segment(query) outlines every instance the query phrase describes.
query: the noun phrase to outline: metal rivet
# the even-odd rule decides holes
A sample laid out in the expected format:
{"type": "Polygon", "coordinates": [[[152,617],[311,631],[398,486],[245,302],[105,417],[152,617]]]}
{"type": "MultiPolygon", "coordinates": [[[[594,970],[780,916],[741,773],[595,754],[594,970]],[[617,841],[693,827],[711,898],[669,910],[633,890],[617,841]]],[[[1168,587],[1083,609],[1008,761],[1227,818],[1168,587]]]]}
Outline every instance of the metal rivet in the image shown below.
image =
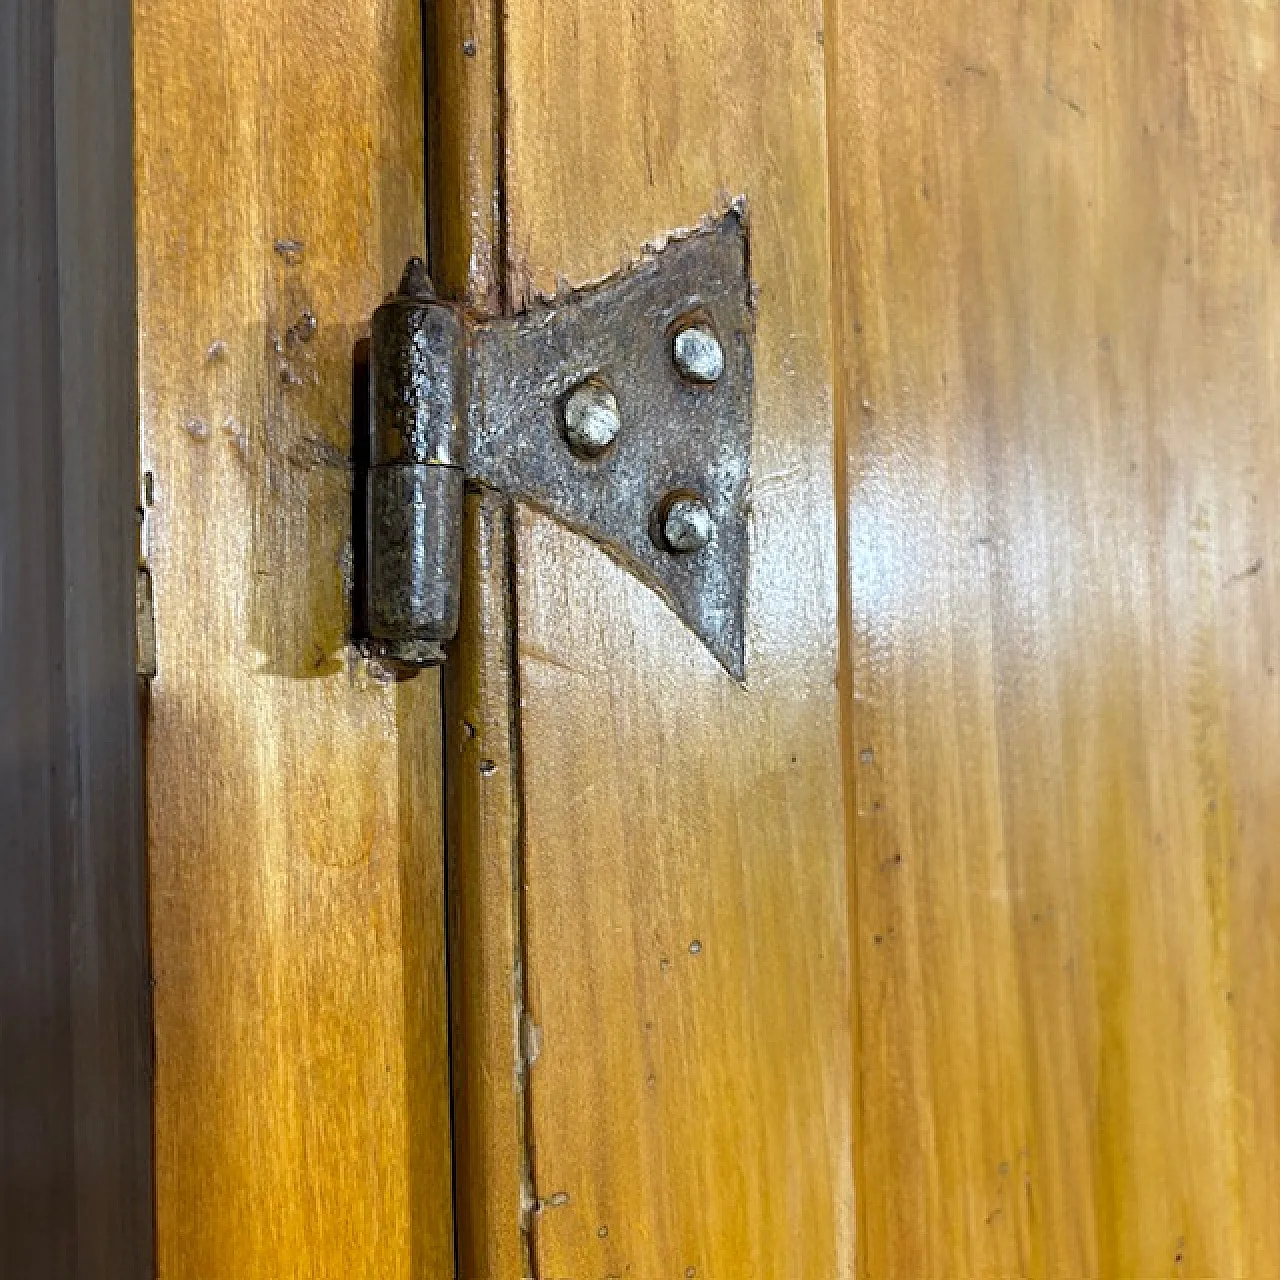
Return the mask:
{"type": "Polygon", "coordinates": [[[600,455],[614,443],[621,429],[621,420],[617,401],[611,390],[600,381],[592,379],[582,383],[571,391],[564,402],[563,411],[566,440],[574,453],[580,457],[592,458],[600,455]]]}
{"type": "Polygon", "coordinates": [[[681,375],[690,381],[706,384],[716,383],[723,374],[725,366],[723,349],[714,331],[706,323],[695,323],[678,331],[673,338],[672,353],[674,363],[681,375]]]}
{"type": "Polygon", "coordinates": [[[710,541],[714,530],[714,523],[709,509],[703,499],[696,494],[680,493],[667,498],[660,510],[660,529],[662,541],[666,549],[676,554],[689,554],[705,548],[710,541]]]}

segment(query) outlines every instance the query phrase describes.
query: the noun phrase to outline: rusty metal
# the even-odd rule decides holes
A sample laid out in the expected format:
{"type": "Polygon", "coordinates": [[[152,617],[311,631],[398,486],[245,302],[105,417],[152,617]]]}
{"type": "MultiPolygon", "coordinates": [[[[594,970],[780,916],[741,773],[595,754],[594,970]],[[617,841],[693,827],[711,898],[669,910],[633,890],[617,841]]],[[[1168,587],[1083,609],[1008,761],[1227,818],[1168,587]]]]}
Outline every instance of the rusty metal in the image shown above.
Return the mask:
{"type": "Polygon", "coordinates": [[[135,570],[135,663],[136,675],[141,679],[149,681],[154,680],[158,673],[157,639],[152,575],[146,566],[138,565],[135,570]]]}
{"type": "Polygon", "coordinates": [[[518,317],[479,323],[433,297],[420,270],[407,271],[403,291],[375,314],[372,354],[368,600],[370,634],[391,658],[420,665],[438,661],[456,623],[461,474],[540,508],[595,541],[660,594],[736,679],[744,678],[748,492],[751,436],[753,314],[744,218],[734,209],[712,226],[668,245],[619,277],[534,307],[518,317]],[[665,529],[676,498],[681,502],[678,533],[665,529]]]}
{"type": "Polygon", "coordinates": [[[460,595],[460,550],[458,543],[464,488],[464,411],[467,386],[463,318],[457,309],[435,299],[421,259],[412,259],[406,269],[399,292],[374,312],[370,344],[370,463],[366,483],[368,557],[366,614],[368,633],[384,658],[410,666],[432,666],[444,660],[443,644],[457,633],[460,595]]]}

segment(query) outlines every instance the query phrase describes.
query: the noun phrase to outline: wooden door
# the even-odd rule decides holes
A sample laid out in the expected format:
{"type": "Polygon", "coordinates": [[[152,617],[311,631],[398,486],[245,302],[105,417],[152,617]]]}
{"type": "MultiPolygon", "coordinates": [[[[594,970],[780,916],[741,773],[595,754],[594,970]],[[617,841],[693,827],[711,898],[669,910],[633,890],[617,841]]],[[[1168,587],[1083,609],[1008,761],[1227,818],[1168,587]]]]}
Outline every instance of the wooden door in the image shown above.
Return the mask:
{"type": "Polygon", "coordinates": [[[448,1274],[452,1267],[438,675],[398,684],[360,659],[350,644],[351,446],[359,347],[373,309],[424,240],[421,24],[415,2],[212,5],[194,0],[137,0],[135,46],[144,550],[154,579],[159,671],[151,686],[147,724],[155,1038],[157,1265],[162,1280],[239,1280],[355,1276],[397,1280],[448,1274]]]}
{"type": "Polygon", "coordinates": [[[1280,1270],[1280,1166],[1277,842],[1276,520],[1268,494],[1277,461],[1275,378],[1276,8],[1202,0],[1164,5],[834,5],[826,28],[848,596],[846,639],[859,1063],[860,1264],[865,1275],[1268,1276],[1280,1270]]]}
{"type": "Polygon", "coordinates": [[[1276,742],[1273,322],[1276,12],[1245,0],[1182,0],[1169,6],[614,0],[435,0],[421,25],[414,0],[218,6],[138,0],[137,66],[142,415],[161,658],[148,721],[160,1275],[179,1280],[291,1276],[634,1277],[1270,1277],[1280,1269],[1280,1160],[1276,742]],[[599,549],[532,510],[477,492],[466,509],[463,628],[443,675],[385,684],[347,643],[352,375],[370,311],[424,235],[438,288],[488,314],[606,276],[741,195],[748,201],[757,318],[747,682],[737,685],[658,599],[599,549]]]}

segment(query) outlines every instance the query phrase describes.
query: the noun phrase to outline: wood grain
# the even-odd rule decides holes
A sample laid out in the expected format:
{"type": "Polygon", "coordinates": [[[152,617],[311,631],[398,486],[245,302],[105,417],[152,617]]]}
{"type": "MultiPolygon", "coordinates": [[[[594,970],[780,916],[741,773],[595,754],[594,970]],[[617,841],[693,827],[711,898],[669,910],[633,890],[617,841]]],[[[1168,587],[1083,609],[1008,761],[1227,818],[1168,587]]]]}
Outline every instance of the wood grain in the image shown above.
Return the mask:
{"type": "Polygon", "coordinates": [[[426,8],[427,108],[430,268],[435,285],[443,295],[463,300],[479,314],[498,314],[503,307],[501,158],[503,145],[500,82],[503,25],[498,0],[431,0],[426,8]]]}
{"type": "Polygon", "coordinates": [[[468,1280],[533,1275],[529,1240],[530,1188],[520,855],[519,752],[512,681],[511,535],[507,499],[484,492],[468,495],[465,521],[461,633],[451,655],[445,686],[449,875],[450,969],[458,1274],[468,1280]]]}
{"type": "Polygon", "coordinates": [[[1149,6],[856,5],[834,0],[827,29],[840,359],[849,536],[849,779],[856,796],[854,879],[860,1044],[859,1156],[861,1271],[864,1276],[1265,1277],[1280,1272],[1280,978],[1275,853],[1280,807],[1276,661],[1277,525],[1268,496],[1276,481],[1276,10],[1232,1],[1149,6]]]}
{"type": "Polygon", "coordinates": [[[594,547],[528,510],[517,516],[517,635],[530,1112],[536,1275],[837,1277],[853,1275],[851,1006],[836,666],[837,568],[833,512],[830,295],[820,6],[762,0],[731,7],[628,0],[509,0],[503,32],[507,260],[511,301],[606,275],[666,231],[692,225],[740,192],[750,199],[752,266],[759,289],[748,688],[738,687],[655,596],[594,547]]]}
{"type": "Polygon", "coordinates": [[[158,597],[159,661],[149,724],[149,816],[155,985],[158,1268],[162,1280],[447,1276],[452,1271],[438,679],[430,674],[395,686],[370,669],[350,648],[352,427],[363,411],[353,364],[371,311],[424,239],[421,24],[414,0],[207,5],[190,0],[138,0],[136,53],[142,432],[153,496],[145,532],[158,597]]]}
{"type": "MultiPolygon", "coordinates": [[[[534,1275],[529,1236],[531,1200],[527,1121],[518,776],[519,738],[513,672],[512,546],[507,500],[489,491],[468,494],[464,526],[459,633],[444,671],[451,1038],[457,1274],[465,1280],[496,1280],[534,1275]]],[[[440,294],[463,300],[475,314],[495,315],[503,311],[500,72],[503,21],[494,0],[447,0],[427,6],[430,265],[440,294]]]]}

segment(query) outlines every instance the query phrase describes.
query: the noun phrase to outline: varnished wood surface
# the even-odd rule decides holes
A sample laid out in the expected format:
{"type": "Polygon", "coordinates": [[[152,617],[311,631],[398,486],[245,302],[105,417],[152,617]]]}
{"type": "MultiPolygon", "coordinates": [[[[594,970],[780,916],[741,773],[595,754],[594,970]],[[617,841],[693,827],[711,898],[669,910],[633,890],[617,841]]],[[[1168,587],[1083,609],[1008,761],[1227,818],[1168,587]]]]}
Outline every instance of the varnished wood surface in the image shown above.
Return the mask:
{"type": "Polygon", "coordinates": [[[138,0],[136,62],[143,463],[152,476],[146,538],[156,589],[160,662],[150,711],[148,788],[155,985],[157,1241],[161,1280],[256,1280],[447,1276],[452,1268],[444,953],[439,681],[435,674],[397,685],[380,678],[350,647],[352,425],[362,411],[352,364],[371,312],[424,239],[421,37],[417,0],[212,6],[188,0],[138,0]]]}
{"type": "MultiPolygon", "coordinates": [[[[519,727],[513,678],[512,548],[508,502],[492,492],[469,494],[464,525],[459,633],[444,671],[444,724],[449,905],[450,1000],[457,1275],[465,1280],[489,1280],[530,1275],[531,1192],[525,1058],[519,778],[519,727]]],[[[452,0],[427,6],[430,272],[441,295],[464,300],[475,314],[497,314],[503,310],[500,74],[502,21],[494,0],[452,0]]]]}
{"type": "Polygon", "coordinates": [[[527,510],[516,518],[517,636],[530,1142],[535,1273],[544,1276],[835,1277],[852,1275],[854,1250],[849,958],[836,670],[837,572],[833,514],[830,313],[820,6],[759,0],[741,11],[632,0],[515,0],[505,6],[504,61],[506,242],[511,301],[606,275],[663,232],[692,225],[740,192],[748,196],[759,307],[748,688],[738,687],[659,600],[592,545],[527,510]]]}
{"type": "Polygon", "coordinates": [[[511,537],[507,500],[498,494],[469,494],[464,529],[462,630],[445,677],[446,768],[448,814],[450,967],[458,1275],[473,1280],[483,1277],[523,1277],[531,1273],[529,1232],[531,1204],[524,999],[522,881],[520,852],[519,743],[512,687],[511,537]]]}
{"type": "MultiPolygon", "coordinates": [[[[486,310],[607,274],[657,236],[747,194],[760,299],[749,686],[738,689],[657,600],[597,551],[538,515],[472,508],[464,652],[449,699],[461,1273],[465,1276],[1270,1277],[1280,1270],[1280,1113],[1276,1100],[1275,742],[1272,261],[1275,14],[1234,0],[1140,8],[750,2],[736,9],[631,0],[437,5],[438,141],[432,266],[444,288],[486,310]],[[506,538],[514,537],[514,597],[502,593],[506,538]]],[[[341,537],[351,346],[418,235],[417,32],[411,5],[211,13],[177,0],[139,0],[151,20],[139,50],[144,414],[161,641],[151,764],[161,1275],[448,1274],[438,863],[433,682],[387,690],[345,659],[341,537]]]]}
{"type": "Polygon", "coordinates": [[[0,8],[0,610],[0,1274],[44,1280],[145,1280],[152,1275],[149,997],[140,743],[134,670],[133,585],[136,556],[136,351],[129,5],[113,0],[68,4],[12,0],[0,8]]]}
{"type": "Polygon", "coordinates": [[[1159,5],[836,4],[827,31],[849,567],[849,778],[856,802],[853,893],[858,978],[860,1270],[865,1277],[1270,1277],[1280,1273],[1280,909],[1274,872],[1280,827],[1275,391],[1276,9],[1227,0],[1159,5]]]}
{"type": "Polygon", "coordinates": [[[501,79],[502,21],[497,0],[434,0],[426,5],[427,108],[430,271],[437,289],[445,296],[465,300],[474,313],[497,314],[503,306],[501,157],[503,152],[501,79]]]}

